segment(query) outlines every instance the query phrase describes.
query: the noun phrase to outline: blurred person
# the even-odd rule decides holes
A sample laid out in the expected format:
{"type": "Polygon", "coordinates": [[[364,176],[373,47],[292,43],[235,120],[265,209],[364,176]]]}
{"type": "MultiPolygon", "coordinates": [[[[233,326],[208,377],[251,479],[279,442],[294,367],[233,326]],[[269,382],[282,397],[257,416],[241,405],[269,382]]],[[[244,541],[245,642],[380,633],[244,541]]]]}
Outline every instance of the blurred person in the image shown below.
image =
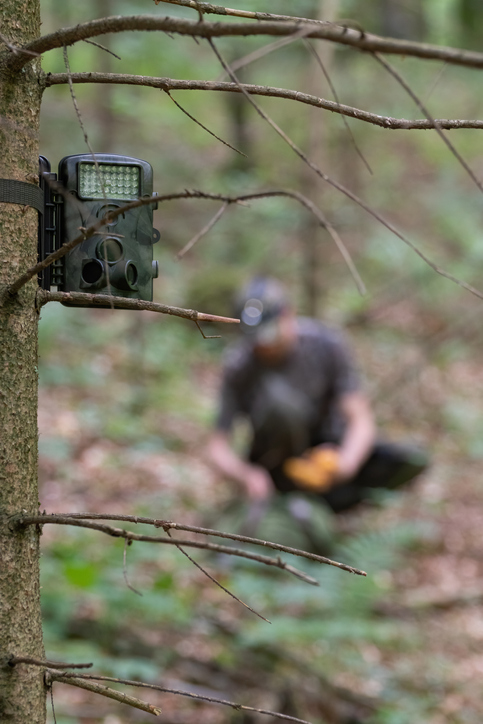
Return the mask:
{"type": "Polygon", "coordinates": [[[368,397],[363,390],[344,336],[318,320],[296,316],[282,285],[273,278],[256,277],[243,289],[236,302],[241,329],[241,339],[227,351],[223,372],[216,426],[208,445],[209,456],[216,469],[223,475],[236,482],[252,505],[266,503],[276,491],[283,493],[303,491],[322,499],[335,512],[343,511],[370,497],[374,488],[396,488],[414,478],[426,468],[427,462],[424,453],[411,447],[378,441],[374,417],[368,397]],[[232,447],[233,424],[240,418],[248,418],[253,436],[247,457],[240,456],[232,447]]]}

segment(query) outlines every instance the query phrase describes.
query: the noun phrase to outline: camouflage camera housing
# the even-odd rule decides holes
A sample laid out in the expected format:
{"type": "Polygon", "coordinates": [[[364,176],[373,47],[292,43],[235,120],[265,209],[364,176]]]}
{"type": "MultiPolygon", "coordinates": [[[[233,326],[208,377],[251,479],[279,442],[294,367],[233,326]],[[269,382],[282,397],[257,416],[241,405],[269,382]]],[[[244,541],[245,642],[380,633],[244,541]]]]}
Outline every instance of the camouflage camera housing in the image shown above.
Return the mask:
{"type": "MultiPolygon", "coordinates": [[[[151,301],[153,296],[153,278],[158,277],[158,262],[153,260],[153,245],[159,238],[159,232],[153,228],[153,211],[158,205],[154,203],[121,212],[113,221],[102,226],[96,234],[80,243],[65,256],[59,289],[66,292],[78,292],[111,295],[151,301]]],[[[98,222],[110,211],[114,211],[132,201],[153,195],[153,173],[151,165],[145,161],[131,157],[108,154],[95,154],[95,161],[90,153],[64,157],[59,163],[58,178],[68,195],[60,198],[59,235],[63,244],[79,236],[81,228],[87,228],[98,222]]]]}

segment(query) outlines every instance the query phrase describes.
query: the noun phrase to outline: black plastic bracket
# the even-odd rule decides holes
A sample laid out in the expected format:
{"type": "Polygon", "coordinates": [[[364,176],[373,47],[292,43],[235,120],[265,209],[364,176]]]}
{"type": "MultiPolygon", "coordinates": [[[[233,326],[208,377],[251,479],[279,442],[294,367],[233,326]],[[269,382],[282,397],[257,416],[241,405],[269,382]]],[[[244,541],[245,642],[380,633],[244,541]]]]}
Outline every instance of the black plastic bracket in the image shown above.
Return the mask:
{"type": "MultiPolygon", "coordinates": [[[[38,256],[40,262],[57,249],[57,203],[52,184],[57,180],[57,175],[51,172],[51,167],[47,157],[39,156],[39,177],[40,189],[43,199],[43,207],[42,216],[39,216],[38,247],[38,256]]],[[[38,283],[43,289],[50,290],[51,286],[58,286],[62,280],[63,262],[60,260],[50,265],[39,273],[38,283]]]]}

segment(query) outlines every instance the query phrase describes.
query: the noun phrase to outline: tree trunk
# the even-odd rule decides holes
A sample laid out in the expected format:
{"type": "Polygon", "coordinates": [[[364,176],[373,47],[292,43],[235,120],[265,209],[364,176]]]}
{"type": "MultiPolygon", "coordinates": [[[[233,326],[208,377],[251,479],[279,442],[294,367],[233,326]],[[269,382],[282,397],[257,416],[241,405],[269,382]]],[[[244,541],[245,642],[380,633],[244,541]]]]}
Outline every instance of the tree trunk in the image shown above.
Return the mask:
{"type": "MultiPolygon", "coordinates": [[[[17,296],[0,308],[0,643],[0,721],[12,724],[39,724],[45,721],[45,692],[42,672],[38,667],[22,665],[11,667],[7,662],[11,654],[44,658],[40,614],[39,567],[39,532],[31,527],[21,532],[9,526],[9,517],[23,511],[38,512],[37,463],[37,334],[38,317],[35,308],[36,280],[21,289],[17,296]]],[[[2,178],[38,183],[38,125],[41,95],[39,82],[40,60],[35,58],[19,74],[11,75],[5,70],[5,61],[13,51],[2,44],[0,48],[0,146],[2,150],[0,173],[2,178]]],[[[0,204],[0,288],[5,286],[36,261],[37,245],[37,210],[14,204],[0,204]]],[[[11,45],[18,46],[38,36],[40,29],[39,0],[3,0],[0,33],[11,45]]]]}
{"type": "MultiPolygon", "coordinates": [[[[321,240],[327,241],[328,237],[321,229],[316,217],[309,213],[299,233],[302,255],[301,279],[303,291],[302,303],[304,313],[313,316],[317,316],[321,292],[324,282],[321,245],[321,240]]],[[[308,141],[307,153],[309,157],[325,171],[329,171],[329,139],[330,129],[317,108],[310,108],[308,112],[308,125],[307,129],[308,141]]],[[[321,205],[321,198],[327,185],[305,165],[301,171],[300,186],[302,193],[313,201],[317,206],[321,205]]],[[[312,17],[331,22],[335,21],[339,8],[338,0],[319,0],[319,6],[312,17]]],[[[304,72],[312,79],[311,92],[317,93],[324,80],[323,73],[316,59],[311,57],[304,72]]],[[[316,50],[326,70],[330,75],[334,48],[334,43],[326,43],[316,50]]]]}

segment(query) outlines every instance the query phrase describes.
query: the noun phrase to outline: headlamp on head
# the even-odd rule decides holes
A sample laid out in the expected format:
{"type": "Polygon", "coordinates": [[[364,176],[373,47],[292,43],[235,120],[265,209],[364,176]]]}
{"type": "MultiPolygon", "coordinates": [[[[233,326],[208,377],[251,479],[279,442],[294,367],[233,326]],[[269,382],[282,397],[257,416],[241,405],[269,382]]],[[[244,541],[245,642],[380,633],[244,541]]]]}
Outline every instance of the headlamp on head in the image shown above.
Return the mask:
{"type": "Polygon", "coordinates": [[[245,334],[256,337],[257,341],[265,342],[276,337],[279,325],[279,318],[288,305],[285,291],[280,283],[274,279],[262,277],[256,277],[243,289],[236,302],[237,313],[241,321],[241,329],[245,334]]]}

